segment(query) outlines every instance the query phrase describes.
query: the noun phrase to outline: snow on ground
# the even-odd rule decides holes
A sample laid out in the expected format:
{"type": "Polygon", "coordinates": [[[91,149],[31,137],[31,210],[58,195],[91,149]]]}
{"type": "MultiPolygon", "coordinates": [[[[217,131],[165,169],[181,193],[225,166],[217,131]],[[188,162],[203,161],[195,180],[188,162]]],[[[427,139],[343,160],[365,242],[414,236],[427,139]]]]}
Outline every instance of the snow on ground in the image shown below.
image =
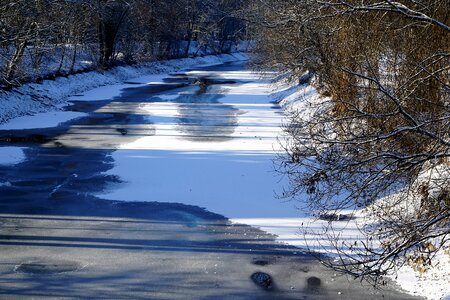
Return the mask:
{"type": "MultiPolygon", "coordinates": [[[[0,147],[0,165],[13,165],[17,164],[21,162],[25,159],[23,148],[17,147],[0,147]]],[[[7,185],[7,183],[0,181],[0,185],[7,185]]]]}
{"type": "MultiPolygon", "coordinates": [[[[39,60],[36,59],[35,54],[37,53],[33,46],[29,45],[26,50],[22,59],[20,76],[33,80],[44,77],[48,75],[60,73],[67,74],[76,71],[84,71],[90,69],[95,68],[99,59],[98,54],[87,45],[61,44],[51,46],[51,51],[48,47],[44,47],[45,51],[40,50],[39,60]],[[75,55],[75,61],[73,61],[73,55],[75,55]]],[[[197,56],[206,56],[215,55],[214,47],[207,47],[196,41],[180,41],[179,50],[183,52],[189,42],[190,46],[188,53],[190,57],[197,56]]],[[[254,47],[251,42],[245,41],[241,41],[233,46],[233,52],[247,52],[254,47]]],[[[0,65],[5,66],[8,62],[4,60],[13,55],[14,47],[6,48],[1,48],[0,65]]],[[[120,61],[123,57],[123,53],[118,52],[116,58],[120,61]]],[[[154,52],[158,52],[157,46],[154,52]]],[[[137,60],[146,59],[142,57],[137,60]]]]}
{"type": "MultiPolygon", "coordinates": [[[[446,299],[450,298],[450,244],[448,241],[437,251],[432,253],[433,257],[431,265],[425,264],[426,272],[415,271],[409,264],[405,264],[399,267],[396,274],[391,275],[390,278],[396,282],[402,289],[411,294],[435,300],[442,299],[446,299]]],[[[401,191],[397,193],[380,199],[372,205],[378,208],[391,207],[395,202],[395,209],[407,216],[415,217],[412,215],[420,209],[420,200],[413,193],[405,194],[407,192],[401,191]]],[[[447,170],[440,165],[432,169],[435,172],[425,171],[419,175],[417,181],[418,183],[422,182],[427,178],[427,182],[430,183],[430,191],[432,191],[432,180],[437,178],[435,175],[438,171],[448,175],[447,170]]],[[[440,237],[430,241],[435,245],[442,243],[440,237]]],[[[441,176],[438,182],[443,181],[441,176]]]]}
{"type": "MultiPolygon", "coordinates": [[[[433,257],[431,265],[424,264],[425,272],[415,271],[412,266],[407,263],[399,267],[396,274],[390,276],[401,288],[411,294],[416,295],[435,300],[447,297],[450,298],[450,244],[448,241],[437,251],[432,253],[433,257]]],[[[386,212],[386,207],[393,207],[404,216],[415,218],[414,215],[421,209],[420,206],[421,199],[413,191],[419,188],[421,183],[427,182],[429,189],[429,196],[437,191],[435,183],[442,187],[442,183],[449,184],[442,178],[448,178],[448,166],[439,165],[424,170],[417,178],[409,192],[402,191],[380,199],[372,205],[376,209],[386,212]]],[[[438,245],[443,242],[441,238],[436,238],[429,241],[434,245],[438,245]]]]}
{"type": "Polygon", "coordinates": [[[407,265],[401,267],[394,279],[401,287],[404,290],[411,294],[425,297],[428,299],[450,299],[450,247],[447,247],[447,252],[443,249],[437,252],[434,260],[434,264],[430,269],[423,273],[414,271],[413,268],[407,265]]]}
{"type": "MultiPolygon", "coordinates": [[[[401,267],[396,275],[391,277],[402,289],[412,294],[434,300],[443,299],[450,299],[450,246],[448,245],[437,252],[434,259],[434,263],[426,272],[422,273],[414,271],[408,264],[401,267]]],[[[304,116],[311,115],[315,109],[319,109],[328,102],[329,98],[322,98],[311,85],[293,86],[286,80],[278,82],[278,90],[276,97],[282,107],[287,111],[299,113],[304,116]]],[[[344,211],[343,214],[353,214],[354,220],[347,222],[333,222],[334,229],[340,240],[345,240],[345,242],[350,244],[354,241],[364,239],[359,231],[357,226],[367,223],[363,210],[357,210],[355,211],[344,211]]],[[[326,254],[332,254],[334,249],[314,235],[315,230],[321,231],[321,225],[324,225],[323,221],[316,221],[309,218],[300,218],[307,233],[304,237],[303,242],[296,239],[296,235],[292,235],[292,240],[287,239],[283,240],[295,246],[313,245],[312,249],[332,250],[326,254]]],[[[243,223],[258,226],[269,232],[281,232],[280,238],[289,237],[289,233],[293,233],[293,229],[296,225],[295,220],[292,221],[291,228],[287,225],[281,230],[277,221],[273,222],[273,228],[270,227],[271,221],[262,219],[258,221],[251,220],[242,220],[243,223]]],[[[418,178],[418,182],[425,180],[430,183],[436,181],[435,185],[441,186],[446,182],[442,182],[442,178],[448,177],[448,167],[439,166],[424,173],[418,178]]],[[[415,201],[410,200],[398,204],[400,210],[405,212],[410,211],[415,201]]],[[[376,205],[381,205],[387,201],[394,201],[396,194],[382,199],[380,199],[376,205]]],[[[349,255],[352,252],[346,251],[349,255]]]]}
{"type": "Polygon", "coordinates": [[[34,114],[36,115],[18,117],[11,120],[6,123],[0,125],[0,130],[15,130],[26,129],[47,128],[56,127],[62,123],[78,118],[86,116],[88,114],[76,112],[62,111],[55,111],[53,112],[49,112],[34,114]]]}
{"type": "Polygon", "coordinates": [[[33,83],[25,85],[9,91],[0,91],[0,124],[14,118],[21,116],[57,110],[66,105],[69,97],[75,94],[82,93],[100,86],[112,85],[120,83],[130,79],[149,74],[165,74],[186,68],[201,65],[212,65],[235,60],[243,60],[248,59],[246,55],[239,53],[231,55],[223,54],[223,55],[181,59],[153,62],[135,66],[123,66],[114,68],[105,72],[96,71],[73,75],[66,77],[60,77],[54,80],[47,80],[40,83],[33,83]]]}

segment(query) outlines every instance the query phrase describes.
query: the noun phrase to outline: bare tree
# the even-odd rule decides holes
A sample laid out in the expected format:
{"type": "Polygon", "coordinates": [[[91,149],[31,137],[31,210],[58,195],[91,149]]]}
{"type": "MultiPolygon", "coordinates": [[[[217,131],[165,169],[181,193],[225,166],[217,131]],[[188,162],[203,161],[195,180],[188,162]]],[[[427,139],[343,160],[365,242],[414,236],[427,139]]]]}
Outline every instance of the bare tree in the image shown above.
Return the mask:
{"type": "Polygon", "coordinates": [[[218,52],[229,51],[232,44],[238,41],[238,33],[244,27],[237,18],[231,16],[231,11],[242,4],[245,0],[209,1],[190,0],[172,1],[130,0],[97,0],[93,1],[81,0],[5,0],[0,3],[0,56],[1,86],[7,88],[21,84],[21,82],[53,77],[75,72],[82,55],[86,58],[88,52],[91,57],[91,68],[109,68],[118,63],[132,63],[159,58],[188,57],[193,40],[205,48],[214,49],[218,52]]]}
{"type": "MultiPolygon", "coordinates": [[[[433,253],[447,242],[450,232],[449,162],[450,152],[450,100],[449,85],[450,57],[448,20],[449,4],[444,1],[289,1],[283,2],[260,0],[249,16],[257,25],[261,62],[290,70],[296,77],[308,71],[315,74],[314,84],[326,98],[320,103],[311,103],[309,115],[302,112],[294,114],[285,129],[287,136],[285,147],[286,153],[281,162],[280,171],[289,176],[291,185],[285,193],[286,197],[308,197],[307,208],[318,216],[339,215],[340,209],[365,207],[370,223],[360,228],[367,238],[358,245],[336,240],[337,236],[332,234],[329,238],[342,256],[342,260],[325,262],[331,267],[358,277],[377,279],[403,263],[432,259],[433,253]],[[343,248],[354,249],[351,256],[343,248]],[[260,26],[255,19],[262,16],[260,26]]],[[[325,231],[331,232],[333,221],[325,231]]]]}

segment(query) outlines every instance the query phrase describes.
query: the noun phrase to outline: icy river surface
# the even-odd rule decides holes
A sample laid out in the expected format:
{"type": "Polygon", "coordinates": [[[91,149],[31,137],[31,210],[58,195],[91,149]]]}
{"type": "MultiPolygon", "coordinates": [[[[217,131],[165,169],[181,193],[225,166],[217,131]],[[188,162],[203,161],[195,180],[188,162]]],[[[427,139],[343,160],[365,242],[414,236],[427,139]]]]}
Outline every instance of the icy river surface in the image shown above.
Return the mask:
{"type": "MultiPolygon", "coordinates": [[[[275,171],[283,113],[272,97],[272,73],[254,73],[242,62],[193,69],[164,76],[148,76],[118,85],[103,87],[73,97],[57,125],[0,127],[0,147],[15,157],[0,163],[0,298],[20,298],[193,299],[384,299],[411,299],[389,287],[382,292],[349,280],[325,269],[308,254],[297,248],[277,242],[272,234],[280,234],[284,243],[303,239],[295,233],[302,216],[293,203],[284,201],[278,197],[286,183],[275,171]],[[261,227],[263,231],[247,224],[261,227]]],[[[33,122],[42,124],[53,116],[46,114],[33,122]]]]}

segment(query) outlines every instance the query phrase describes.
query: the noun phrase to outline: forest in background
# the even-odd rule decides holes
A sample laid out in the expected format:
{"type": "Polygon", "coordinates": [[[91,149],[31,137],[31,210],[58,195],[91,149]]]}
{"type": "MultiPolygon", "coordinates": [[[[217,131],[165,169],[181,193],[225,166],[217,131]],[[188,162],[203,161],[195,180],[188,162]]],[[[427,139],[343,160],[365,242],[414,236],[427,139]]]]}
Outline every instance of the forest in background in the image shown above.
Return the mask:
{"type": "Polygon", "coordinates": [[[168,59],[210,54],[227,53],[235,50],[238,42],[247,38],[244,23],[239,19],[232,16],[232,12],[241,8],[242,1],[234,0],[205,1],[195,0],[165,1],[139,0],[10,0],[0,2],[0,83],[3,88],[19,85],[24,82],[48,79],[81,71],[105,68],[120,64],[131,64],[158,59],[168,59]]]}

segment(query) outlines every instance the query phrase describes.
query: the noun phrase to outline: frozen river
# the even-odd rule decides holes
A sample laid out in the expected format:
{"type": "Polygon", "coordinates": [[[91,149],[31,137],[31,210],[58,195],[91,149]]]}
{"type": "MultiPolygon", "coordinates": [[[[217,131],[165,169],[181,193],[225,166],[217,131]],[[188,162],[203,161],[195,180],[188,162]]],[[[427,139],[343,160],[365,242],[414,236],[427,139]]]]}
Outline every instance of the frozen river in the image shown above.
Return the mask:
{"type": "MultiPolygon", "coordinates": [[[[280,236],[281,240],[293,244],[304,239],[296,234],[302,215],[290,201],[286,203],[278,198],[285,182],[274,170],[274,161],[280,148],[278,140],[283,116],[281,109],[273,102],[271,78],[274,74],[251,72],[241,62],[190,70],[166,76],[147,76],[119,85],[103,87],[72,98],[73,103],[63,114],[69,114],[72,119],[57,126],[11,125],[0,129],[0,143],[20,147],[15,164],[0,163],[0,297],[108,298],[159,299],[262,299],[355,299],[368,298],[409,299],[405,295],[389,290],[380,292],[336,276],[300,250],[276,242],[273,235],[239,223],[255,225],[280,236]],[[250,276],[256,272],[265,272],[272,277],[271,289],[267,290],[253,283],[250,276]]],[[[41,124],[53,116],[45,115],[33,122],[41,124]]]]}

